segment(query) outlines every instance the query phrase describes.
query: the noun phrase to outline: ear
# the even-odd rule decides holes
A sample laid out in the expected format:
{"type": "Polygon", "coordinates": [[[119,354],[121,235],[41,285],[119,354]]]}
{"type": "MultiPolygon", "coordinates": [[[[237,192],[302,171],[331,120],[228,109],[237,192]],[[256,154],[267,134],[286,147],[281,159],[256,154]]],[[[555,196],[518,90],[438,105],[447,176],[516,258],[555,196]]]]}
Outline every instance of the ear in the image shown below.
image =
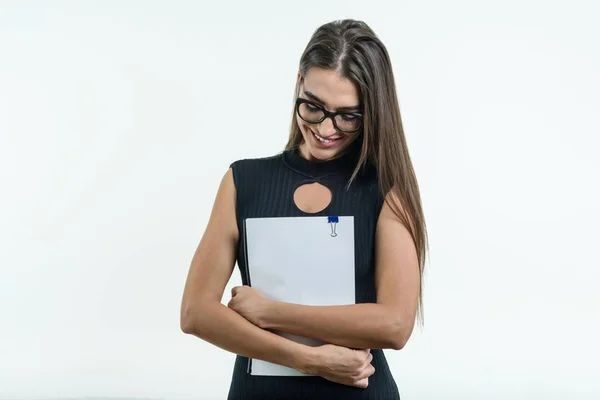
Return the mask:
{"type": "Polygon", "coordinates": [[[300,70],[299,70],[297,74],[297,82],[299,83],[302,77],[300,70]]]}

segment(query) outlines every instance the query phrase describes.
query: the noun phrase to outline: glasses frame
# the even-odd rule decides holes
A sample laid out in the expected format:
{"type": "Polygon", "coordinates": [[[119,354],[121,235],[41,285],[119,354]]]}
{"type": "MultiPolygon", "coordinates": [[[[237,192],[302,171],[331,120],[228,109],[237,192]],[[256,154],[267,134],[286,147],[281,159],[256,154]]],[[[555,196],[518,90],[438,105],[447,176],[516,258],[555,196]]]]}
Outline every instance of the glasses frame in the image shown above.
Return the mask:
{"type": "Polygon", "coordinates": [[[330,112],[320,105],[310,100],[304,98],[298,97],[296,100],[296,112],[299,117],[304,121],[313,124],[318,124],[322,122],[327,118],[331,118],[333,124],[335,128],[341,132],[346,134],[350,134],[358,132],[362,127],[363,120],[363,116],[361,112],[344,111],[340,111],[330,112]],[[344,114],[347,114],[359,117],[360,123],[357,129],[349,131],[340,128],[335,121],[335,116],[344,114]],[[300,111],[300,107],[302,103],[307,103],[316,108],[320,109],[324,114],[323,118],[318,121],[309,121],[302,117],[300,111]]]}

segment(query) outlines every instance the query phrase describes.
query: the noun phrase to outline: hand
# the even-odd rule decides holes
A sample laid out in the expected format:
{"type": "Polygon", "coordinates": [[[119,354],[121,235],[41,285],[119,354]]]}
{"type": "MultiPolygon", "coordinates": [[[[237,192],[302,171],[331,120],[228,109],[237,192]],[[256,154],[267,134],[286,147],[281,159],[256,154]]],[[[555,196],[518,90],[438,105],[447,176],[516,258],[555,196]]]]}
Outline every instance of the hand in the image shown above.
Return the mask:
{"type": "Polygon", "coordinates": [[[232,297],[228,304],[228,306],[253,324],[264,329],[264,318],[266,311],[266,309],[270,302],[263,294],[249,286],[239,286],[232,288],[232,297]]]}
{"type": "Polygon", "coordinates": [[[375,370],[371,363],[373,356],[369,349],[365,350],[355,350],[331,344],[327,344],[314,348],[317,352],[316,365],[311,366],[307,372],[313,375],[317,375],[334,382],[356,387],[360,388],[364,388],[368,387],[368,378],[374,374],[375,370]]]}

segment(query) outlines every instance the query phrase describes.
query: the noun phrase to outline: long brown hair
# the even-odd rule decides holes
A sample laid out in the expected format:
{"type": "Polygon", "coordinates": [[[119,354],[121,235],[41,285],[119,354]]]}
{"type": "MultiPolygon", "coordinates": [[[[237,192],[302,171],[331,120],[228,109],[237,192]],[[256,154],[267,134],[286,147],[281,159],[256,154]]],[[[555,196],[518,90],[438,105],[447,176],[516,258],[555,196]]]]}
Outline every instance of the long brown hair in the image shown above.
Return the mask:
{"type": "MultiPolygon", "coordinates": [[[[370,27],[365,22],[351,19],[331,21],[319,27],[313,34],[300,59],[299,71],[303,79],[310,68],[315,67],[334,70],[341,76],[353,82],[357,85],[364,108],[363,112],[362,147],[358,163],[350,181],[354,180],[364,164],[371,163],[376,167],[381,192],[404,225],[409,231],[415,244],[419,261],[420,285],[417,314],[419,322],[423,324],[423,276],[427,246],[427,230],[422,208],[418,184],[406,144],[396,92],[396,86],[390,59],[386,48],[370,27]],[[389,202],[388,193],[398,201],[389,202]]],[[[294,109],[289,139],[286,151],[302,143],[303,138],[295,117],[294,109]]],[[[302,79],[296,86],[294,100],[298,97],[302,79]]]]}

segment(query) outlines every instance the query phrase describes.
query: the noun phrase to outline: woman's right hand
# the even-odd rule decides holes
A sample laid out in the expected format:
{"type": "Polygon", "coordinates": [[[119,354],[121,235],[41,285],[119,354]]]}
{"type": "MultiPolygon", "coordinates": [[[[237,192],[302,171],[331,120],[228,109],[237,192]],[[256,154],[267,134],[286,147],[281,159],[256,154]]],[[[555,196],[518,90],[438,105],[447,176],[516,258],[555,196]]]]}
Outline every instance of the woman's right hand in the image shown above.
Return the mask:
{"type": "Polygon", "coordinates": [[[374,374],[375,370],[371,363],[373,357],[369,349],[363,350],[355,350],[331,344],[326,344],[315,348],[316,354],[315,363],[310,367],[309,374],[313,375],[317,375],[334,382],[350,386],[361,388],[366,388],[368,385],[368,378],[374,374]]]}

